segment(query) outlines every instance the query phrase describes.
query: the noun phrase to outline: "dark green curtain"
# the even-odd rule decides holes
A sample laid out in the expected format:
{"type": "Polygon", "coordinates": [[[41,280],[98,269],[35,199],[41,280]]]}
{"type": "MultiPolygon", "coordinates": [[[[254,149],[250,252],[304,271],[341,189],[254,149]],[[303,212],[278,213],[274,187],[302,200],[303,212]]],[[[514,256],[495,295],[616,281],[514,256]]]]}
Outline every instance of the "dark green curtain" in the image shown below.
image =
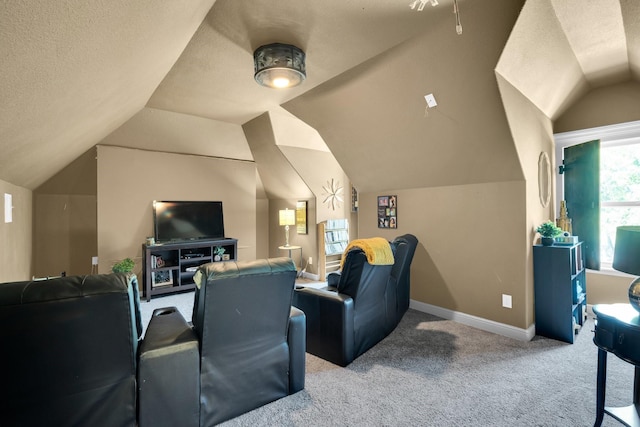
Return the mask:
{"type": "Polygon", "coordinates": [[[599,176],[600,162],[599,157],[600,141],[596,140],[564,148],[564,158],[560,173],[564,173],[564,195],[569,216],[572,220],[572,234],[578,236],[583,245],[586,268],[600,270],[600,232],[599,228],[600,220],[600,201],[599,176]]]}

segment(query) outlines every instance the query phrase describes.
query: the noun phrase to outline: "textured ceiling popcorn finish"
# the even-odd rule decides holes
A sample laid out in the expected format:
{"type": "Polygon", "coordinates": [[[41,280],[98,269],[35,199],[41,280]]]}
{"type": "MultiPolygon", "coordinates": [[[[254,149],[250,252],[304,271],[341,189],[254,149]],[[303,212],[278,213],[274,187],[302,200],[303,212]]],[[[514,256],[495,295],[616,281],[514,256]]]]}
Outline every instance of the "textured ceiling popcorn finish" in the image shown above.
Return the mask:
{"type": "MultiPolygon", "coordinates": [[[[326,89],[313,95],[322,98],[341,83],[340,76],[357,66],[365,80],[372,69],[392,66],[383,60],[389,52],[423,36],[434,50],[444,41],[430,36],[445,28],[455,37],[449,43],[463,43],[466,37],[488,37],[494,26],[476,21],[486,7],[507,6],[502,0],[458,1],[466,31],[460,36],[455,35],[452,0],[440,0],[437,7],[427,7],[421,14],[409,9],[407,1],[371,0],[335,0],[313,1],[287,0],[194,0],[186,2],[156,0],[122,1],[29,0],[4,2],[0,7],[0,153],[0,179],[32,190],[37,187],[89,149],[99,143],[147,107],[216,121],[211,127],[234,133],[221,124],[242,125],[322,85],[326,89]],[[276,91],[258,86],[253,79],[253,50],[260,45],[277,42],[299,45],[307,54],[307,80],[297,88],[276,91]]],[[[495,69],[552,120],[592,87],[640,76],[640,2],[633,0],[527,0],[495,69]]],[[[415,96],[424,111],[422,96],[431,86],[427,80],[421,90],[395,102],[402,106],[411,105],[415,96]]],[[[376,88],[402,94],[408,79],[401,77],[389,85],[376,88]]],[[[395,141],[416,141],[416,133],[398,126],[395,141]]],[[[397,64],[415,77],[413,57],[394,55],[407,63],[397,64]]],[[[232,147],[223,153],[247,159],[251,157],[246,148],[232,147]]],[[[202,153],[205,147],[179,146],[180,152],[202,153]]],[[[327,118],[325,110],[314,115],[319,124],[327,118]]],[[[439,98],[439,111],[446,112],[446,99],[439,98]]],[[[153,115],[151,110],[136,120],[148,120],[153,115]]],[[[499,8],[490,19],[501,21],[499,8]]],[[[366,116],[370,111],[349,112],[366,116]]],[[[353,99],[365,93],[350,93],[353,99]]],[[[328,145],[338,153],[340,147],[328,145]]],[[[371,112],[380,106],[370,105],[371,112]]]]}

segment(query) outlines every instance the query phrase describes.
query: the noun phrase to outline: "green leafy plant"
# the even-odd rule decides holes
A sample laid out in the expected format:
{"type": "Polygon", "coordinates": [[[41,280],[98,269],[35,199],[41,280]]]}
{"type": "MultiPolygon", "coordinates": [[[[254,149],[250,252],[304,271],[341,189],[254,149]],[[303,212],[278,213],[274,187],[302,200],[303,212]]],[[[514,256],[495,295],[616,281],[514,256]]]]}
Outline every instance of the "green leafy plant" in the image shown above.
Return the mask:
{"type": "Polygon", "coordinates": [[[551,221],[546,221],[546,222],[537,227],[536,231],[543,237],[547,237],[552,238],[561,234],[563,230],[558,227],[551,221]]]}
{"type": "Polygon", "coordinates": [[[115,273],[127,273],[132,272],[135,265],[134,261],[130,258],[126,258],[114,264],[112,268],[112,272],[115,273]]]}
{"type": "Polygon", "coordinates": [[[216,246],[214,249],[215,256],[216,255],[221,256],[225,253],[225,249],[221,246],[216,246]]]}

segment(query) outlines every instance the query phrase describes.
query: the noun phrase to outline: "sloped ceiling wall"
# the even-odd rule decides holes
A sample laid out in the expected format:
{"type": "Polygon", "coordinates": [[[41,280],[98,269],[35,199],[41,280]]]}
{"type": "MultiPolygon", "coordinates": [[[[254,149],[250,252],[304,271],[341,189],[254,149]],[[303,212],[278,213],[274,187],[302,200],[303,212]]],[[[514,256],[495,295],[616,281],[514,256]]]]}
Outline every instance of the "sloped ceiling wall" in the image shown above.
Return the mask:
{"type": "Polygon", "coordinates": [[[1,179],[28,188],[33,189],[105,137],[142,108],[181,53],[213,4],[215,0],[196,0],[188,2],[159,2],[151,0],[131,1],[113,0],[105,7],[104,2],[69,2],[62,4],[57,1],[35,0],[20,2],[4,2],[0,8],[0,57],[3,61],[0,65],[0,151],[2,155],[1,179]]]}
{"type": "Polygon", "coordinates": [[[351,212],[350,197],[350,184],[349,179],[317,131],[280,108],[281,111],[270,113],[275,139],[278,148],[311,191],[316,199],[316,218],[310,222],[315,224],[329,219],[348,218],[351,212]],[[329,195],[326,190],[331,186],[330,181],[334,182],[335,187],[342,187],[340,197],[333,206],[325,202],[329,195]]]}
{"type": "Polygon", "coordinates": [[[242,126],[256,163],[256,167],[268,198],[273,199],[287,199],[294,198],[307,199],[313,197],[313,194],[283,154],[278,148],[276,144],[273,127],[268,113],[265,113],[242,126]]]}
{"type": "Polygon", "coordinates": [[[458,36],[449,20],[435,24],[421,35],[345,73],[285,104],[284,108],[317,129],[358,190],[363,192],[386,189],[430,187],[501,181],[519,180],[523,178],[502,107],[493,70],[522,4],[509,0],[466,4],[463,26],[468,35],[458,36]],[[426,104],[423,96],[433,92],[439,105],[425,113],[426,104]],[[503,17],[498,23],[495,19],[496,15],[503,17]]]}
{"type": "Polygon", "coordinates": [[[512,33],[496,68],[497,72],[535,104],[547,117],[552,118],[556,112],[563,110],[588,89],[588,84],[581,67],[564,33],[561,25],[549,0],[528,1],[520,14],[517,24],[518,29],[512,33]]]}
{"type": "Polygon", "coordinates": [[[631,73],[635,80],[640,80],[640,37],[637,36],[640,34],[640,19],[637,18],[640,16],[640,2],[633,0],[620,0],[621,9],[622,9],[625,34],[625,39],[627,43],[627,50],[631,73]]]}
{"type": "Polygon", "coordinates": [[[101,145],[114,145],[153,151],[214,157],[253,161],[253,157],[241,127],[235,124],[184,114],[145,107],[107,137],[101,141],[101,145]]]}
{"type": "Polygon", "coordinates": [[[640,26],[637,18],[640,14],[640,3],[634,0],[606,0],[586,3],[579,0],[528,0],[525,5],[495,71],[522,93],[550,119],[555,120],[582,96],[598,87],[612,85],[631,80],[638,80],[640,67],[640,26]]]}
{"type": "MultiPolygon", "coordinates": [[[[456,67],[469,67],[477,59],[479,68],[489,59],[469,50],[470,39],[497,41],[491,34],[504,27],[519,2],[459,0],[465,34],[458,38],[453,30],[452,0],[440,0],[440,6],[417,12],[389,0],[327,0],[322,2],[225,0],[199,0],[186,3],[158,2],[152,0],[97,2],[28,0],[0,5],[0,58],[0,99],[0,179],[32,190],[131,118],[149,101],[147,106],[240,125],[338,76],[337,80],[316,93],[323,96],[357,76],[340,74],[366,60],[372,61],[357,72],[365,81],[348,95],[374,103],[339,101],[358,112],[348,112],[360,124],[383,117],[392,109],[387,127],[374,136],[365,129],[360,133],[382,151],[389,144],[409,144],[399,134],[427,144],[466,139],[467,135],[441,139],[439,135],[458,130],[458,106],[472,112],[486,108],[465,98],[470,85],[486,84],[485,77],[462,72],[456,67]],[[252,79],[251,52],[256,46],[277,40],[300,44],[308,52],[308,78],[304,85],[287,92],[277,92],[256,86],[252,79]],[[398,129],[423,113],[423,94],[433,92],[441,104],[429,117],[441,116],[441,123],[398,129]],[[414,57],[397,52],[378,55],[421,33],[422,50],[414,57]],[[367,80],[367,68],[375,66],[395,72],[376,74],[367,80]],[[445,92],[432,78],[433,74],[447,87],[445,92]],[[402,65],[385,61],[403,60],[402,65]],[[389,100],[390,106],[377,109],[389,100]],[[385,74],[385,82],[375,79],[385,74]]],[[[573,101],[596,85],[611,84],[630,75],[637,80],[640,75],[640,3],[636,0],[538,0],[527,2],[521,25],[523,29],[511,39],[510,61],[501,62],[498,72],[553,120],[573,101]]],[[[445,149],[443,160],[454,162],[458,156],[445,149]]],[[[473,169],[470,176],[494,180],[473,169]]],[[[341,145],[358,139],[337,137],[341,145]]],[[[315,118],[321,125],[333,116],[315,118]]]]}
{"type": "Polygon", "coordinates": [[[400,2],[385,0],[334,0],[312,1],[288,0],[266,1],[236,0],[218,0],[175,65],[149,101],[151,107],[207,117],[242,124],[365,61],[424,30],[432,22],[451,18],[451,0],[440,0],[441,6],[430,8],[421,13],[412,12],[404,1],[400,2]],[[282,91],[276,91],[256,85],[253,78],[253,51],[260,46],[276,42],[295,44],[307,53],[307,78],[304,85],[282,91]]]}

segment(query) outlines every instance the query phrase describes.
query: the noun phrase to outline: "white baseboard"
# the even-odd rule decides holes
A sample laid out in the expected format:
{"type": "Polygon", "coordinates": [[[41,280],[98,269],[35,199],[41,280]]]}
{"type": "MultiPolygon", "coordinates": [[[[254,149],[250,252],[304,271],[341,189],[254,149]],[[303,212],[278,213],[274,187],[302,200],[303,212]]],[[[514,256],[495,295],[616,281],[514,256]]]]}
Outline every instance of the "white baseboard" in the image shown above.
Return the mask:
{"type": "Polygon", "coordinates": [[[302,277],[310,280],[319,281],[319,275],[317,274],[313,274],[305,271],[300,273],[300,277],[302,277]]]}
{"type": "Polygon", "coordinates": [[[412,300],[410,300],[410,308],[449,320],[451,320],[489,332],[515,339],[523,341],[530,341],[535,335],[535,323],[526,329],[519,328],[471,315],[420,302],[412,300]]]}

